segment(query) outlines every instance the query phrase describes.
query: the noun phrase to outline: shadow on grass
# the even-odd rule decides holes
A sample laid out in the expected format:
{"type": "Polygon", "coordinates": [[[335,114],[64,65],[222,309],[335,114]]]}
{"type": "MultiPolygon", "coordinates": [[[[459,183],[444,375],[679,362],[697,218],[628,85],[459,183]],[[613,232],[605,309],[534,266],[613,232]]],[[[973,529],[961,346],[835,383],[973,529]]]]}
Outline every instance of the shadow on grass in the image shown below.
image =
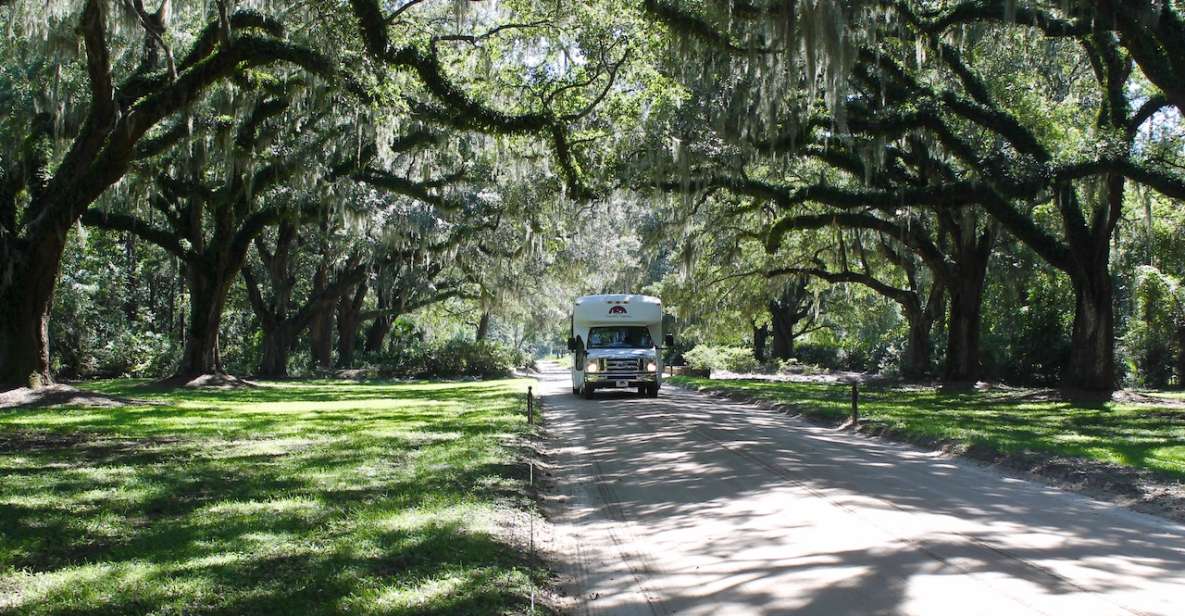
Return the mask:
{"type": "MultiPolygon", "coordinates": [[[[975,444],[1003,453],[1036,452],[1081,458],[1149,470],[1168,478],[1185,479],[1185,409],[1089,400],[1047,399],[1039,396],[943,389],[881,386],[867,386],[861,389],[860,416],[916,439],[975,444]]],[[[782,405],[811,417],[837,419],[847,416],[851,405],[848,387],[823,384],[746,380],[726,381],[681,377],[675,380],[697,388],[738,393],[782,405]]]]}
{"type": "Polygon", "coordinates": [[[319,410],[317,402],[331,400],[332,384],[292,387],[290,399],[272,390],[264,402],[295,406],[283,414],[234,410],[233,400],[247,391],[176,393],[175,403],[199,403],[197,408],[106,409],[52,432],[27,428],[46,411],[15,412],[21,429],[0,425],[0,530],[0,589],[15,588],[17,613],[142,613],[149,612],[256,613],[499,613],[522,610],[531,588],[545,583],[546,573],[499,536],[499,519],[529,506],[522,472],[506,442],[525,430],[514,385],[489,383],[404,391],[402,386],[346,386],[352,400],[412,401],[402,407],[319,410]],[[206,408],[208,400],[232,406],[206,408]]]}

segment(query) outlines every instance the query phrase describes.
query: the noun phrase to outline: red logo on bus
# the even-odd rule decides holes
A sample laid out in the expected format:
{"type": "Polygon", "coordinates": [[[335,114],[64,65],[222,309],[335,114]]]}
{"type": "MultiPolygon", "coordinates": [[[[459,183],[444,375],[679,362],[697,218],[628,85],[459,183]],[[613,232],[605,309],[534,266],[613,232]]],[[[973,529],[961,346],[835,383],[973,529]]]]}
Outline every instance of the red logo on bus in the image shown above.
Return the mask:
{"type": "Polygon", "coordinates": [[[622,306],[618,305],[610,308],[608,313],[611,315],[622,315],[627,314],[627,310],[622,306]]]}

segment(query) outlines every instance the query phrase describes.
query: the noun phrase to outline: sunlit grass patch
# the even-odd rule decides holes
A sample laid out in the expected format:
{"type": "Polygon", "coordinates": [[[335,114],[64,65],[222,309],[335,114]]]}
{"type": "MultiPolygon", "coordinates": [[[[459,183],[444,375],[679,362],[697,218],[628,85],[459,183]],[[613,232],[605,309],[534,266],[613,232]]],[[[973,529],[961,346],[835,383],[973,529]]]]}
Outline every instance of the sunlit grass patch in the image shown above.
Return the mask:
{"type": "MultiPolygon", "coordinates": [[[[1037,452],[1082,458],[1155,471],[1185,479],[1185,410],[1178,407],[1159,408],[1155,404],[1095,403],[1072,404],[1064,401],[1034,401],[1013,393],[987,392],[966,392],[948,393],[932,388],[904,387],[862,387],[859,410],[863,419],[898,430],[906,437],[974,444],[1003,452],[1037,452]]],[[[785,405],[808,415],[841,418],[850,412],[850,391],[847,385],[755,380],[716,380],[681,376],[671,378],[674,382],[708,390],[734,392],[785,405]]]]}
{"type": "Polygon", "coordinates": [[[43,408],[0,412],[0,612],[39,614],[84,613],[521,613],[532,589],[547,576],[499,534],[507,519],[532,509],[514,447],[527,430],[522,411],[526,381],[388,384],[384,383],[288,382],[241,390],[153,391],[136,381],[104,381],[89,386],[107,393],[151,402],[116,408],[43,408]]]}

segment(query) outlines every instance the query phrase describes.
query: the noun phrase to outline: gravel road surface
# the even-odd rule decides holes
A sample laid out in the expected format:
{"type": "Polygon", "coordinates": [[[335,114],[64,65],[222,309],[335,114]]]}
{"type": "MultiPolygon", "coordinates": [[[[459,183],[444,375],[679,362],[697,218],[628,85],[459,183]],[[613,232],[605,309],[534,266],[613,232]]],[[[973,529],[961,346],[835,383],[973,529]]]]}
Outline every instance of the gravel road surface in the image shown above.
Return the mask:
{"type": "Polygon", "coordinates": [[[931,452],[815,426],[774,412],[665,386],[657,400],[622,392],[603,392],[591,401],[572,396],[567,371],[552,367],[541,377],[554,465],[549,500],[553,522],[543,541],[562,571],[569,612],[577,614],[867,614],[988,615],[1185,614],[1185,527],[931,452]]]}

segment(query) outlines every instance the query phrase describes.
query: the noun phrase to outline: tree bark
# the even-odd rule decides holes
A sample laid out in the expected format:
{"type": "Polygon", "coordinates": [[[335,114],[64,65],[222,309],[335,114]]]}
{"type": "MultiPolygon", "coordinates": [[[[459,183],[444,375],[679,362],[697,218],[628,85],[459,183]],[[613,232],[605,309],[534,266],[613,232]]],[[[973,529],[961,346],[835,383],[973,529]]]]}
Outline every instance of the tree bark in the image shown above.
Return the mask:
{"type": "Polygon", "coordinates": [[[965,383],[979,378],[979,335],[984,295],[984,286],[981,281],[976,282],[971,276],[955,281],[950,290],[950,314],[947,332],[947,364],[941,378],[948,383],[965,383]]]}
{"type": "Polygon", "coordinates": [[[190,294],[190,324],[187,332],[185,350],[177,376],[189,377],[223,372],[218,343],[221,320],[230,286],[229,277],[238,274],[215,268],[206,268],[190,262],[187,267],[187,278],[190,294]]]}
{"type": "Polygon", "coordinates": [[[354,353],[358,331],[361,324],[361,311],[369,287],[364,283],[358,285],[352,297],[347,294],[342,296],[338,303],[337,316],[338,343],[337,347],[338,353],[337,368],[349,368],[353,366],[354,353]]]}
{"type": "Polygon", "coordinates": [[[752,326],[753,338],[753,348],[754,358],[760,363],[766,362],[766,347],[769,336],[769,324],[763,323],[760,327],[752,326]]]}
{"type": "Polygon", "coordinates": [[[55,287],[59,278],[61,259],[65,242],[65,231],[38,239],[23,250],[19,247],[11,247],[1,253],[11,261],[11,282],[0,286],[0,388],[30,386],[39,387],[53,382],[50,370],[48,325],[55,287]]]}
{"type": "Polygon", "coordinates": [[[793,328],[797,321],[790,318],[785,313],[771,310],[772,324],[772,344],[771,355],[773,359],[782,360],[788,360],[793,356],[794,344],[794,333],[793,328]]]}
{"type": "Polygon", "coordinates": [[[973,382],[979,378],[979,354],[982,308],[982,299],[986,276],[986,259],[973,263],[961,262],[955,279],[950,286],[950,302],[946,358],[943,380],[947,382],[973,382]]]}
{"type": "Polygon", "coordinates": [[[980,377],[980,340],[982,317],[982,304],[988,266],[997,233],[996,224],[988,223],[980,230],[980,224],[974,211],[966,210],[958,217],[944,218],[952,246],[953,266],[947,268],[944,278],[950,297],[949,314],[947,328],[947,344],[943,380],[948,383],[961,383],[974,382],[980,377]]]}
{"type": "Polygon", "coordinates": [[[806,288],[809,281],[808,277],[802,276],[788,281],[779,296],[767,303],[771,318],[772,342],[772,358],[779,360],[788,360],[793,356],[796,325],[810,314],[811,300],[806,288]]]}
{"type": "Polygon", "coordinates": [[[375,319],[366,331],[364,348],[367,353],[374,353],[382,350],[386,337],[390,332],[394,323],[394,317],[385,314],[375,318],[375,319]]]}
{"type": "Polygon", "coordinates": [[[1089,272],[1083,272],[1072,277],[1074,285],[1076,307],[1071,340],[1071,352],[1065,378],[1066,385],[1072,388],[1087,390],[1110,390],[1115,389],[1113,288],[1105,258],[1102,265],[1089,272]]]}
{"type": "Polygon", "coordinates": [[[1065,386],[1073,389],[1110,391],[1116,388],[1114,356],[1114,292],[1109,267],[1111,237],[1122,212],[1126,182],[1122,176],[1110,175],[1107,179],[1106,202],[1094,210],[1090,225],[1077,224],[1068,235],[1075,260],[1070,275],[1075,294],[1075,315],[1072,330],[1070,356],[1064,379],[1065,386]]]}
{"type": "Polygon", "coordinates": [[[908,326],[908,335],[907,346],[904,359],[901,366],[902,374],[906,379],[914,380],[922,378],[928,372],[930,352],[930,333],[932,326],[932,320],[921,310],[903,310],[908,326]]]}
{"type": "Polygon", "coordinates": [[[480,342],[486,340],[488,336],[489,332],[491,315],[489,311],[483,311],[480,317],[475,336],[475,341],[480,342]]]}
{"type": "Polygon", "coordinates": [[[288,360],[295,339],[287,323],[280,323],[264,331],[262,347],[262,355],[258,371],[261,376],[276,377],[288,377],[288,360]]]}
{"type": "Polygon", "coordinates": [[[1185,323],[1178,325],[1176,332],[1177,344],[1176,367],[1176,386],[1179,388],[1185,388],[1185,323]]]}
{"type": "MultiPolygon", "coordinates": [[[[332,366],[332,355],[333,345],[331,320],[333,310],[332,306],[318,308],[311,321],[310,332],[311,353],[315,369],[329,370],[332,366]]],[[[313,293],[323,292],[327,284],[325,279],[327,266],[324,258],[314,275],[313,286],[313,293]]]]}

